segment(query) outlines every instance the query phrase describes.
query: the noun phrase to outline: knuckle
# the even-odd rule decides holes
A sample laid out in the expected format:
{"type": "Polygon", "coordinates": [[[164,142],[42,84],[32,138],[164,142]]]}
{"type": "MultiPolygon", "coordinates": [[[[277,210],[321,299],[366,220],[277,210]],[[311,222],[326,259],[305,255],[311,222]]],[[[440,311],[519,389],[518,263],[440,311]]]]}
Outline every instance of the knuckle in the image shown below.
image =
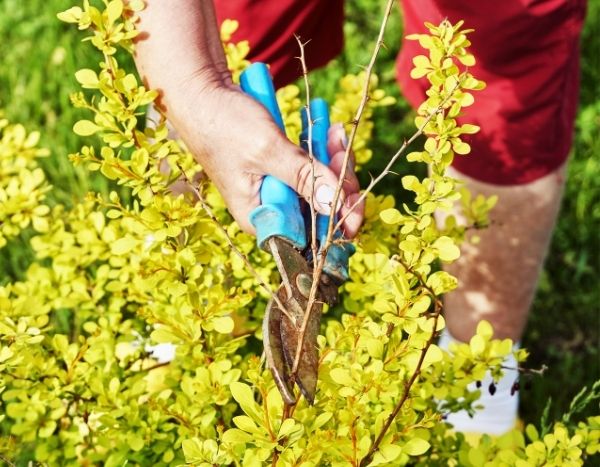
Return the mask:
{"type": "MultiPolygon", "coordinates": [[[[313,167],[310,161],[307,158],[306,162],[302,163],[299,167],[295,175],[295,181],[296,189],[300,194],[304,195],[309,194],[308,188],[312,182],[313,176],[313,167]]],[[[317,175],[315,171],[315,178],[317,175]]]]}
{"type": "Polygon", "coordinates": [[[268,131],[266,132],[261,132],[253,138],[254,146],[251,155],[251,157],[255,165],[262,167],[267,163],[274,159],[270,157],[279,142],[279,135],[275,132],[268,131]]]}

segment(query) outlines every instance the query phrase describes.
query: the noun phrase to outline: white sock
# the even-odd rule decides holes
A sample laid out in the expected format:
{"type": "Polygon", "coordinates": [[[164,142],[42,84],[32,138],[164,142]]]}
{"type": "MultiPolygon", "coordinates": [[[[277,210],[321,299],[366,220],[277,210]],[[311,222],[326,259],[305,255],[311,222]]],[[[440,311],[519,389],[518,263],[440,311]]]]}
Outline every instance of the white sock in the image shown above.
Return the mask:
{"type": "Polygon", "coordinates": [[[160,343],[162,344],[148,345],[145,346],[145,350],[150,353],[152,357],[156,359],[158,363],[164,363],[171,362],[175,358],[176,346],[170,343],[160,343]]]}
{"type": "MultiPolygon", "coordinates": [[[[481,382],[480,390],[482,395],[475,403],[475,405],[483,405],[483,409],[477,410],[472,418],[465,410],[448,414],[446,421],[452,425],[456,431],[466,433],[484,433],[492,435],[502,435],[515,427],[517,421],[519,400],[518,391],[511,395],[511,389],[518,377],[517,362],[514,356],[511,354],[504,359],[503,366],[511,369],[504,369],[504,375],[499,382],[494,384],[496,390],[494,394],[490,394],[489,388],[493,381],[489,371],[481,382]]],[[[439,339],[438,346],[447,351],[450,344],[454,342],[461,343],[444,328],[439,339]]],[[[475,391],[477,387],[476,383],[472,383],[468,387],[470,391],[475,391]]],[[[513,344],[513,350],[519,349],[519,343],[513,344]]]]}

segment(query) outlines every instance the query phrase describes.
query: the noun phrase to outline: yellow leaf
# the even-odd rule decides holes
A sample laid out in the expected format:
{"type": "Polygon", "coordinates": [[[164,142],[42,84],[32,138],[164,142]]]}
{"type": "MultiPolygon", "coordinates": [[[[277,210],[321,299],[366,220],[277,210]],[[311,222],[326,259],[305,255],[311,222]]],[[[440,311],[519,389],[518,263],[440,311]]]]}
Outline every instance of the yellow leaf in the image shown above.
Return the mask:
{"type": "Polygon", "coordinates": [[[476,334],[481,336],[486,339],[490,339],[493,335],[493,329],[491,325],[488,321],[484,320],[483,320],[478,323],[476,331],[476,334]]]}
{"type": "Polygon", "coordinates": [[[57,14],[58,19],[64,22],[71,23],[78,23],[82,15],[82,9],[79,7],[73,7],[65,11],[61,12],[57,14]]]}
{"type": "Polygon", "coordinates": [[[393,208],[391,208],[383,211],[379,213],[381,220],[387,224],[394,225],[399,223],[402,219],[402,217],[399,211],[393,208]]]}
{"type": "Polygon", "coordinates": [[[402,451],[407,454],[413,456],[417,456],[425,453],[430,447],[430,443],[420,438],[412,438],[403,446],[402,451]]]}
{"type": "Polygon", "coordinates": [[[330,371],[330,375],[333,381],[339,384],[346,386],[352,386],[354,382],[348,370],[343,368],[335,368],[330,371]]]}
{"type": "Polygon", "coordinates": [[[80,120],[73,125],[73,130],[77,135],[82,136],[88,136],[92,135],[101,130],[101,127],[92,122],[88,120],[80,120]]]}
{"type": "Polygon", "coordinates": [[[111,25],[118,19],[119,19],[122,13],[123,9],[123,4],[122,0],[112,0],[108,5],[106,9],[107,19],[108,24],[111,25]]]}
{"type": "Polygon", "coordinates": [[[75,77],[78,82],[85,88],[93,88],[97,87],[98,83],[98,78],[96,73],[93,69],[86,69],[88,68],[79,70],[75,73],[75,77]]]}
{"type": "Polygon", "coordinates": [[[464,65],[467,66],[471,66],[475,65],[476,62],[474,56],[471,54],[466,54],[457,57],[460,62],[464,65]]]}
{"type": "Polygon", "coordinates": [[[446,236],[441,236],[434,242],[433,246],[437,249],[439,257],[442,261],[448,262],[456,260],[460,255],[460,249],[456,246],[454,242],[451,238],[446,236]]]}
{"type": "Polygon", "coordinates": [[[476,335],[471,338],[470,342],[470,346],[471,352],[476,357],[480,355],[484,352],[485,348],[485,342],[482,336],[480,335],[476,335]]]}
{"type": "Polygon", "coordinates": [[[216,332],[223,334],[228,334],[232,332],[234,327],[234,323],[233,319],[229,316],[221,316],[223,317],[218,317],[212,320],[213,326],[216,332]]]}
{"type": "Polygon", "coordinates": [[[417,68],[431,68],[431,64],[429,60],[426,56],[422,55],[417,56],[412,59],[414,66],[417,68]]]}
{"type": "Polygon", "coordinates": [[[127,236],[116,240],[111,246],[111,253],[115,255],[120,255],[125,254],[129,252],[136,246],[137,242],[134,238],[127,236]]]}
{"type": "Polygon", "coordinates": [[[440,348],[436,345],[432,344],[429,348],[425,356],[422,366],[422,368],[426,368],[435,363],[443,360],[443,354],[440,348]]]}
{"type": "Polygon", "coordinates": [[[452,144],[452,147],[455,153],[459,154],[464,155],[469,153],[471,149],[470,145],[458,139],[455,139],[452,144]]]}

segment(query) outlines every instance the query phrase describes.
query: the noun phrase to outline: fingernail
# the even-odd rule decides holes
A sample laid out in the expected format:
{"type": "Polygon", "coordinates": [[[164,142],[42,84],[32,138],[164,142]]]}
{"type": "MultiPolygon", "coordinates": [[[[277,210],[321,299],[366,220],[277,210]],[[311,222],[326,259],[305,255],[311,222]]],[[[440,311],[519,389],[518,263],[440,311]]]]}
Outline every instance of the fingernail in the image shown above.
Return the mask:
{"type": "Polygon", "coordinates": [[[355,165],[352,159],[350,158],[348,161],[348,169],[352,172],[356,171],[355,170],[355,165]]]}
{"type": "Polygon", "coordinates": [[[336,123],[331,126],[331,127],[334,132],[334,134],[338,135],[341,145],[342,143],[343,149],[346,149],[348,145],[348,139],[343,123],[336,123]]]}
{"type": "MultiPolygon", "coordinates": [[[[333,201],[335,194],[335,190],[331,186],[325,185],[321,185],[317,190],[315,194],[315,199],[318,206],[315,207],[319,210],[326,214],[330,212],[333,201]]],[[[340,204],[340,200],[338,200],[338,209],[335,211],[339,210],[340,204]]]]}
{"type": "Polygon", "coordinates": [[[341,143],[344,149],[347,149],[348,145],[348,139],[347,135],[345,131],[342,126],[342,129],[341,138],[341,143]]]}

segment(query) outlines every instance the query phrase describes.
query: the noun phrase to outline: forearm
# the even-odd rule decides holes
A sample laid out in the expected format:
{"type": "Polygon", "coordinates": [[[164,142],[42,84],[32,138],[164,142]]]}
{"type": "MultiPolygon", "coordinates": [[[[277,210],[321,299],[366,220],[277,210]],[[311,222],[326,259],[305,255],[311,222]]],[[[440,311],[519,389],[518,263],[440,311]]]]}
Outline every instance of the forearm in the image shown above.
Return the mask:
{"type": "Polygon", "coordinates": [[[208,87],[229,84],[227,69],[216,22],[213,2],[209,0],[146,0],[146,8],[141,12],[138,27],[140,34],[136,43],[135,61],[140,73],[149,86],[160,91],[163,95],[164,103],[168,108],[171,100],[181,95],[208,87]]]}
{"type": "MultiPolygon", "coordinates": [[[[311,162],[304,151],[285,137],[264,107],[232,84],[221,42],[212,0],[146,0],[146,7],[141,13],[138,28],[140,32],[136,42],[135,60],[139,71],[148,86],[161,92],[160,99],[156,102],[222,195],[235,219],[245,231],[252,233],[254,229],[249,220],[249,214],[260,202],[259,194],[262,178],[266,175],[275,176],[309,201],[316,192],[315,204],[320,213],[328,214],[339,173],[316,161],[311,162]]],[[[360,208],[345,224],[346,233],[351,236],[355,234],[362,220],[362,212],[360,208]]],[[[350,194],[358,197],[358,182],[353,174],[347,174],[348,181],[344,186],[343,198],[350,194]]],[[[344,155],[345,149],[332,145],[333,162],[344,155]]],[[[340,127],[336,137],[340,141],[340,127]]]]}

